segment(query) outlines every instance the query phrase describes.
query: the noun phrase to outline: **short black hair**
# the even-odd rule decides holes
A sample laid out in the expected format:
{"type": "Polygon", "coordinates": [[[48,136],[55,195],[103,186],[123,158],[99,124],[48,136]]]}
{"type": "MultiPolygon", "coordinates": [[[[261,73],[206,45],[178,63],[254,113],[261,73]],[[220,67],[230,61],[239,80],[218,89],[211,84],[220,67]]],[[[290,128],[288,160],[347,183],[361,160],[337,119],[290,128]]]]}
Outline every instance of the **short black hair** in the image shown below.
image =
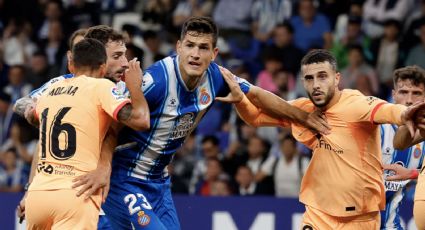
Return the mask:
{"type": "Polygon", "coordinates": [[[105,25],[100,25],[96,26],[90,27],[85,35],[85,38],[91,38],[100,41],[105,47],[108,42],[112,41],[113,42],[120,42],[125,43],[125,38],[123,34],[118,32],[110,27],[105,25]]]}
{"type": "Polygon", "coordinates": [[[278,25],[277,24],[275,28],[279,28],[281,27],[286,28],[287,31],[291,34],[295,33],[294,32],[294,28],[289,22],[285,21],[286,22],[280,23],[278,25]]]}
{"type": "Polygon", "coordinates": [[[306,65],[317,63],[320,63],[329,62],[329,63],[334,71],[337,71],[337,62],[335,57],[328,51],[324,49],[314,49],[309,52],[302,58],[301,62],[301,66],[306,65]]]}
{"type": "Polygon", "coordinates": [[[414,65],[412,66],[408,66],[401,68],[395,70],[393,75],[394,87],[395,88],[398,81],[401,80],[411,80],[413,85],[418,86],[422,83],[425,87],[425,70],[418,66],[414,65]]]}
{"type": "Polygon", "coordinates": [[[93,69],[98,69],[101,65],[106,63],[107,57],[105,46],[100,42],[98,40],[89,38],[85,38],[77,43],[73,48],[72,53],[73,53],[72,57],[74,66],[77,68],[87,67],[93,69]]]}
{"type": "Polygon", "coordinates": [[[213,38],[213,47],[216,47],[218,36],[218,28],[214,21],[209,17],[199,17],[193,16],[184,22],[181,33],[180,38],[180,40],[183,40],[187,33],[197,36],[205,34],[211,34],[213,38]]]}

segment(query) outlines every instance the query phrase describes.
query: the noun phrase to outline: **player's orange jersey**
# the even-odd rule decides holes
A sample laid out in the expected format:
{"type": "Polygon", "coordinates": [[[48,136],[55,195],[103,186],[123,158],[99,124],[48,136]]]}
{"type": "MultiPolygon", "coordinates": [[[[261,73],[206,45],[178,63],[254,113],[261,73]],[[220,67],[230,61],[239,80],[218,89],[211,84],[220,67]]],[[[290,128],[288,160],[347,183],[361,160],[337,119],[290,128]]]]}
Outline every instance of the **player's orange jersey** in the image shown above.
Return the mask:
{"type": "Polygon", "coordinates": [[[101,145],[111,121],[111,117],[116,118],[117,113],[124,104],[130,103],[128,99],[118,92],[115,86],[111,81],[104,79],[98,79],[85,76],[80,76],[53,83],[38,100],[36,108],[36,113],[40,123],[39,130],[39,158],[37,168],[37,172],[29,189],[30,191],[35,190],[71,189],[72,183],[72,179],[96,168],[100,154],[101,145]]]}
{"type": "MultiPolygon", "coordinates": [[[[401,125],[401,114],[405,110],[404,106],[391,104],[374,97],[366,97],[356,90],[343,90],[339,101],[324,112],[328,123],[331,127],[331,135],[316,135],[303,126],[293,123],[291,125],[293,136],[313,150],[313,157],[302,181],[300,195],[300,202],[333,216],[352,216],[385,209],[385,191],[383,186],[380,144],[380,131],[377,123],[393,123],[401,125]]],[[[273,124],[273,119],[263,114],[257,114],[247,111],[253,109],[252,105],[245,107],[238,105],[238,109],[246,109],[240,112],[248,122],[256,118],[256,125],[273,124]],[[255,116],[248,117],[250,113],[255,116]]],[[[316,108],[308,98],[301,98],[290,103],[306,112],[311,112],[316,108]]],[[[285,125],[289,123],[282,121],[274,121],[274,124],[285,125]]]]}

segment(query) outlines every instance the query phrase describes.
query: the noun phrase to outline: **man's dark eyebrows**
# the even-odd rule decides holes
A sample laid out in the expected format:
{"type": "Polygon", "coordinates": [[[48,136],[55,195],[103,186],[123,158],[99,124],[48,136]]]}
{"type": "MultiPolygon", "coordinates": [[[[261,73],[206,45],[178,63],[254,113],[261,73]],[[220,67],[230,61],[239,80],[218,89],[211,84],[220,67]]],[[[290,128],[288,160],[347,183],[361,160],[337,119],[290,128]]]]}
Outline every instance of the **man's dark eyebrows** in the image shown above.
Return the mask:
{"type": "Polygon", "coordinates": [[[325,71],[320,71],[316,74],[327,74],[327,72],[325,71]]]}

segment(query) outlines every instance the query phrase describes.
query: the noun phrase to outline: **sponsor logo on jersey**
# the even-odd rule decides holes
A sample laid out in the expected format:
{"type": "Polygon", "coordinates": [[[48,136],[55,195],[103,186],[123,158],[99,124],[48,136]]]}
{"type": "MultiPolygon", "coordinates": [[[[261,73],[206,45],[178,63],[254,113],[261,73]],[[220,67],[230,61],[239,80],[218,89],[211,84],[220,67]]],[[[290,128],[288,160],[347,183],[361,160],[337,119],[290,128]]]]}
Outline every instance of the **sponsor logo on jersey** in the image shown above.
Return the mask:
{"type": "Polygon", "coordinates": [[[176,121],[176,126],[171,130],[169,139],[173,140],[181,138],[186,137],[192,129],[194,124],[194,118],[195,118],[193,113],[188,113],[178,118],[177,123],[176,121]]]}
{"type": "Polygon", "coordinates": [[[200,98],[200,103],[203,105],[205,105],[209,103],[211,99],[211,96],[210,96],[205,88],[203,88],[201,89],[200,98]]]}
{"type": "Polygon", "coordinates": [[[139,225],[144,226],[148,225],[150,222],[150,218],[146,213],[145,215],[144,211],[139,211],[138,216],[138,221],[139,225]]]}

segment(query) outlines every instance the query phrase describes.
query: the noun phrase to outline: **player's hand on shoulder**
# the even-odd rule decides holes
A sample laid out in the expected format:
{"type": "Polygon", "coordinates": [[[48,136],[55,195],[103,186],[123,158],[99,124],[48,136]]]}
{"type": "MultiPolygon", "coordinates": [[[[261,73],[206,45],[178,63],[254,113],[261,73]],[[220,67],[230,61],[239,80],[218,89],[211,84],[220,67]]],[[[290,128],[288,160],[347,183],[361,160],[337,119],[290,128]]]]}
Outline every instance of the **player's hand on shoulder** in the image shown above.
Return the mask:
{"type": "Polygon", "coordinates": [[[219,66],[220,70],[221,73],[226,83],[228,84],[230,91],[228,95],[224,97],[216,97],[216,100],[229,103],[237,103],[241,101],[243,99],[244,95],[241,89],[234,76],[230,71],[223,67],[219,66]]]}
{"type": "Polygon", "coordinates": [[[125,72],[125,81],[127,88],[131,89],[131,88],[135,89],[134,88],[140,89],[141,88],[143,72],[140,66],[140,61],[137,60],[137,58],[135,58],[130,61],[129,62],[129,67],[125,72]]]}

